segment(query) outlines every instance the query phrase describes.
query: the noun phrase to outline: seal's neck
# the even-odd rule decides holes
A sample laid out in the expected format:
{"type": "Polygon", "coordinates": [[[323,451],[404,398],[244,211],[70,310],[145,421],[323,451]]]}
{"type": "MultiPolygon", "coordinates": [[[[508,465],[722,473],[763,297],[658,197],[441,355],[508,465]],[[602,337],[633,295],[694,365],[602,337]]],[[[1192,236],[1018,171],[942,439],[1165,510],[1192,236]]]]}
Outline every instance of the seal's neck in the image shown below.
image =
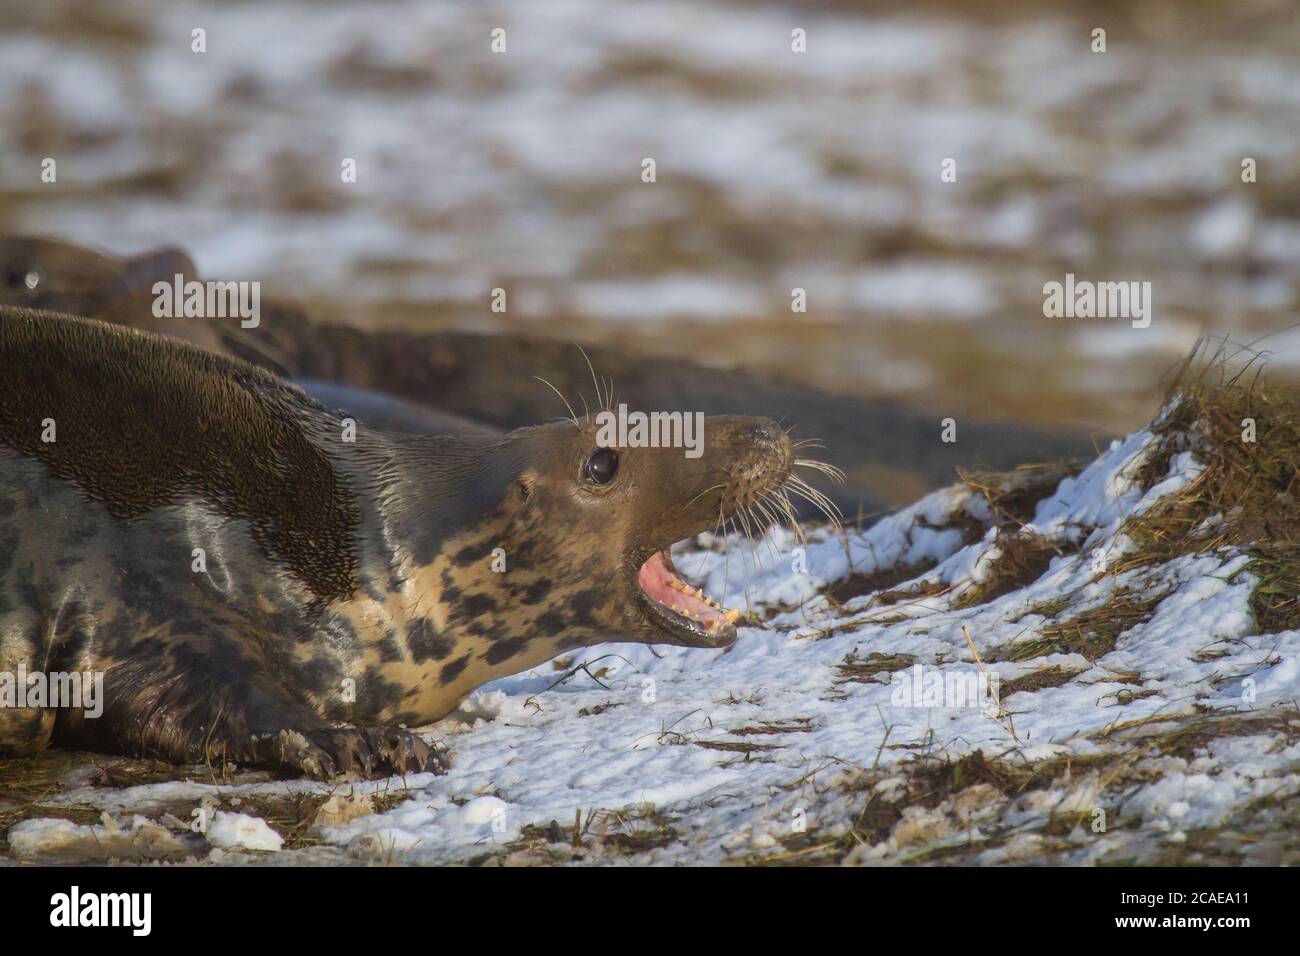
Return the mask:
{"type": "Polygon", "coordinates": [[[411,562],[428,565],[447,540],[481,526],[498,513],[515,472],[507,441],[495,436],[464,437],[403,436],[392,440],[379,475],[378,516],[389,549],[404,551],[411,562]]]}

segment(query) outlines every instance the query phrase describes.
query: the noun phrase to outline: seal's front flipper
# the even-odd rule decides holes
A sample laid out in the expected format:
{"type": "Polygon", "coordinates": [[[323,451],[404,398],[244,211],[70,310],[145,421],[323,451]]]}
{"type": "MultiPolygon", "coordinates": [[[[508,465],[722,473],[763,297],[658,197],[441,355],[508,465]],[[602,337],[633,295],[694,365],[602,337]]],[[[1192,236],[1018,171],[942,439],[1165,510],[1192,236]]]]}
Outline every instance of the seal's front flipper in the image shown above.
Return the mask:
{"type": "Polygon", "coordinates": [[[333,725],[290,698],[259,674],[239,683],[236,690],[226,695],[211,717],[215,746],[209,741],[199,759],[213,760],[214,752],[238,764],[254,766],[299,776],[327,779],[341,775],[360,777],[398,775],[410,772],[446,772],[446,751],[429,746],[417,734],[395,727],[371,728],[333,725]]]}
{"type": "Polygon", "coordinates": [[[254,760],[258,765],[281,770],[288,769],[308,776],[325,779],[340,775],[380,776],[410,772],[445,772],[448,767],[445,750],[432,747],[414,733],[398,728],[367,728],[339,727],[301,731],[285,729],[276,734],[260,737],[253,741],[254,760]]]}
{"type": "Polygon", "coordinates": [[[293,698],[258,669],[255,661],[240,655],[216,653],[223,647],[204,647],[199,642],[187,644],[186,666],[180,669],[169,656],[143,656],[130,662],[118,662],[105,676],[105,708],[100,719],[68,719],[57,725],[55,744],[216,766],[228,763],[326,779],[342,774],[371,776],[446,770],[446,752],[430,746],[412,732],[396,728],[357,728],[333,725],[293,698]]]}
{"type": "Polygon", "coordinates": [[[30,756],[43,750],[48,743],[55,723],[55,711],[44,708],[24,708],[6,707],[0,695],[0,759],[30,756]]]}

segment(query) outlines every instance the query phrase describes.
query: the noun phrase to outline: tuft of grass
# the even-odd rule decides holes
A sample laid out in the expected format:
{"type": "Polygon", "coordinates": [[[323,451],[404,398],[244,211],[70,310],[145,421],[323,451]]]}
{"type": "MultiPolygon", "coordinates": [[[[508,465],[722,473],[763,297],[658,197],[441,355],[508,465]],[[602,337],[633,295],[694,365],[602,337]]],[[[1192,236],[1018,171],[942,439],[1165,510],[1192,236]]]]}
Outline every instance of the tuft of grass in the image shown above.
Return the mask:
{"type": "Polygon", "coordinates": [[[984,579],[960,594],[954,602],[953,608],[967,608],[986,603],[1033,583],[1047,570],[1052,558],[1064,553],[1060,546],[1041,535],[1031,532],[1007,529],[999,531],[995,542],[999,552],[988,567],[984,579]]]}
{"type": "Polygon", "coordinates": [[[315,831],[314,823],[322,806],[329,798],[327,794],[299,793],[283,797],[244,797],[233,809],[238,812],[260,817],[284,839],[283,849],[299,849],[320,844],[322,840],[315,831]]]}
{"type": "Polygon", "coordinates": [[[777,749],[776,745],[745,742],[700,740],[691,742],[696,746],[706,749],[739,753],[747,755],[759,752],[777,749]]]}
{"type": "Polygon", "coordinates": [[[1285,747],[1300,741],[1300,710],[1278,707],[1255,713],[1204,714],[1170,717],[1149,718],[1112,727],[1095,735],[1101,740],[1135,729],[1145,750],[1167,757],[1177,757],[1190,760],[1205,750],[1208,744],[1217,739],[1271,734],[1278,738],[1285,747]],[[1142,732],[1148,723],[1155,726],[1150,732],[1142,732]],[[1171,722],[1173,727],[1164,727],[1171,722]]]}
{"type": "Polygon", "coordinates": [[[1135,701],[1148,698],[1154,696],[1159,692],[1154,689],[1150,689],[1130,690],[1126,688],[1118,691],[1111,695],[1119,706],[1127,706],[1135,701]]]}
{"type": "Polygon", "coordinates": [[[583,708],[578,711],[578,717],[597,716],[609,710],[623,705],[619,702],[613,701],[607,701],[589,708],[583,708]]]}
{"type": "Polygon", "coordinates": [[[1109,603],[1077,614],[1064,621],[1055,621],[1042,627],[1038,635],[1030,639],[1017,641],[993,650],[991,660],[1022,661],[1053,654],[1079,654],[1093,662],[1113,650],[1120,635],[1126,631],[1147,621],[1166,594],[1142,595],[1131,589],[1118,589],[1109,603]]]}
{"type": "Polygon", "coordinates": [[[915,663],[915,656],[907,654],[889,654],[873,652],[862,657],[851,651],[836,667],[837,673],[835,684],[851,682],[858,683],[873,682],[877,674],[885,674],[907,669],[915,663]]]}
{"type": "MultiPolygon", "coordinates": [[[[283,838],[285,850],[301,849],[323,843],[315,824],[320,809],[335,793],[303,792],[284,794],[241,796],[237,805],[223,796],[222,803],[228,809],[260,817],[283,838]]],[[[375,813],[385,812],[410,797],[412,791],[402,788],[374,792],[369,799],[375,813]]]]}
{"type": "Polygon", "coordinates": [[[1281,546],[1271,549],[1251,548],[1251,559],[1244,569],[1260,580],[1251,596],[1250,603],[1258,633],[1265,634],[1300,629],[1300,546],[1281,546]]]}
{"type": "Polygon", "coordinates": [[[812,718],[799,717],[776,720],[756,725],[743,727],[728,732],[737,736],[768,735],[809,732],[813,729],[812,718]]]}
{"type": "Polygon", "coordinates": [[[1038,503],[1054,493],[1061,481],[1078,473],[1083,467],[1084,462],[1054,462],[1022,465],[1011,471],[960,473],[962,483],[983,495],[993,516],[993,526],[1003,529],[1019,529],[1033,520],[1038,503]]]}
{"type": "Polygon", "coordinates": [[[939,581],[923,581],[912,587],[881,592],[872,603],[876,605],[889,606],[909,603],[916,600],[936,596],[947,592],[951,586],[939,581]]]}
{"type": "Polygon", "coordinates": [[[1146,489],[1164,478],[1175,455],[1190,451],[1205,468],[1196,479],[1125,522],[1122,531],[1138,545],[1136,551],[1107,570],[1114,574],[1151,563],[1164,563],[1179,556],[1240,547],[1251,558],[1243,570],[1260,580],[1250,599],[1259,634],[1300,629],[1300,390],[1266,385],[1250,363],[1231,374],[1222,347],[1192,371],[1201,351],[1199,347],[1182,366],[1170,387],[1164,415],[1153,428],[1160,444],[1134,477],[1146,489]]]}
{"type": "Polygon", "coordinates": [[[1163,479],[1174,456],[1189,450],[1205,470],[1184,488],[1164,497],[1151,508],[1128,519],[1121,530],[1137,544],[1137,551],[1109,569],[1116,573],[1138,566],[1230,547],[1249,547],[1272,579],[1294,589],[1297,572],[1296,546],[1300,539],[1300,482],[1300,397],[1294,388],[1266,387],[1257,375],[1247,379],[1249,367],[1229,376],[1225,359],[1217,353],[1196,377],[1189,375],[1190,358],[1172,388],[1166,412],[1153,428],[1160,444],[1134,477],[1145,488],[1163,479]],[[1288,565],[1280,577],[1276,574],[1279,560],[1288,565]]]}
{"type": "Polygon", "coordinates": [[[842,605],[856,598],[877,592],[891,593],[891,589],[902,583],[924,574],[936,565],[935,560],[929,560],[916,564],[890,567],[871,573],[855,572],[831,585],[826,592],[837,604],[842,605]]]}
{"type": "Polygon", "coordinates": [[[530,863],[549,865],[566,862],[593,852],[601,856],[627,856],[665,847],[681,839],[682,835],[674,824],[676,818],[659,810],[652,804],[640,804],[616,810],[590,810],[584,815],[579,809],[572,824],[564,825],[553,819],[547,824],[528,824],[522,827],[519,838],[499,851],[487,854],[470,861],[470,865],[477,865],[512,854],[526,854],[530,863]]]}
{"type": "Polygon", "coordinates": [[[1056,665],[1052,665],[1034,671],[1015,679],[1001,682],[999,686],[999,696],[1004,698],[1019,692],[1033,692],[1044,688],[1061,686],[1073,678],[1079,672],[1056,665]]]}

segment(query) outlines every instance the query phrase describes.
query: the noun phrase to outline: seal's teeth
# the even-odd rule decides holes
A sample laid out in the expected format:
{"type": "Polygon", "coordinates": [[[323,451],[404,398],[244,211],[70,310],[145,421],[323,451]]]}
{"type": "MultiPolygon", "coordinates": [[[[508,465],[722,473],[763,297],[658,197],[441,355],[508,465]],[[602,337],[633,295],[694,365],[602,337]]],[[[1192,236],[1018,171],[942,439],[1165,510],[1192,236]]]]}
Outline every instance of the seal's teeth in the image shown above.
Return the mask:
{"type": "Polygon", "coordinates": [[[724,617],[728,623],[733,623],[739,616],[739,611],[734,609],[730,609],[725,612],[724,617]]]}
{"type": "Polygon", "coordinates": [[[698,599],[703,599],[704,595],[702,589],[703,588],[697,588],[695,592],[695,597],[698,599]]]}

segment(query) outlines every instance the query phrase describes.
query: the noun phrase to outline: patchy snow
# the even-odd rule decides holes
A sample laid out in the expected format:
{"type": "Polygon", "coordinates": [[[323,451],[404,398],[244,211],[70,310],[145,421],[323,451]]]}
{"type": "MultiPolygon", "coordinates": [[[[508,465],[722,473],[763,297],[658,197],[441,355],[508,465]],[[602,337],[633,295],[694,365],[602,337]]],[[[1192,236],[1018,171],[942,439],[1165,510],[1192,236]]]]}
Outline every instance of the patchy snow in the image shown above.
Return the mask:
{"type": "MultiPolygon", "coordinates": [[[[332,798],[315,821],[324,846],[275,856],[429,863],[507,857],[524,846],[543,846],[565,859],[634,859],[640,862],[714,862],[781,854],[805,831],[832,840],[861,815],[868,790],[882,801],[901,800],[901,815],[878,842],[846,848],[848,862],[901,862],[959,848],[986,864],[1031,859],[1048,847],[1068,861],[1089,862],[1117,852],[1150,858],[1194,828],[1221,826],[1246,807],[1300,791],[1300,748],[1260,725],[1209,740],[1190,757],[1151,750],[1142,735],[1202,714],[1260,718],[1294,709],[1300,692],[1300,631],[1258,635],[1248,602],[1254,584],[1245,555],[1226,549],[1104,574],[1105,563],[1133,548],[1119,530],[1125,518],[1186,485],[1202,468],[1189,453],[1173,456],[1166,476],[1144,491],[1135,476],[1156,445],[1145,430],[1113,443],[1093,464],[1040,499],[1026,528],[1059,548],[1039,578],[990,600],[957,606],[988,575],[1001,550],[984,493],[961,485],[934,493],[862,531],[811,530],[805,542],[780,528],[752,546],[705,537],[677,546],[677,566],[726,602],[761,618],[724,651],[608,644],[483,687],[429,733],[452,749],[451,772],[353,784],[346,799],[332,798]],[[978,752],[1025,763],[1070,757],[1085,762],[1132,751],[1126,770],[1139,775],[1120,801],[1108,790],[1107,770],[1083,771],[1006,798],[981,781],[936,804],[907,800],[907,773],[923,758],[958,760],[978,752]],[[1007,652],[1122,595],[1153,602],[1096,660],[1075,652],[1020,656],[1007,652]],[[893,571],[889,601],[877,590],[833,600],[826,587],[849,577],[893,571]],[[668,834],[609,856],[610,833],[668,834]],[[1068,812],[1082,816],[1066,834],[1051,833],[1044,823],[1068,812]],[[897,662],[876,674],[853,670],[874,654],[897,662]],[[370,796],[398,791],[403,798],[371,812],[370,796]],[[578,850],[571,848],[575,818],[583,820],[578,850]],[[1088,824],[1094,817],[1112,822],[1098,832],[1088,824]],[[1000,697],[973,691],[990,684],[1000,697]]],[[[99,808],[124,820],[184,804],[235,807],[248,798],[337,792],[337,786],[293,781],[244,784],[164,783],[119,790],[82,787],[49,797],[49,804],[99,808]]],[[[279,849],[279,839],[263,820],[217,811],[206,836],[214,846],[279,849]]],[[[17,855],[37,855],[83,834],[69,823],[36,820],[14,826],[9,839],[17,855]]]]}
{"type": "MultiPolygon", "coordinates": [[[[1094,424],[1139,414],[1166,358],[1205,329],[1250,340],[1296,322],[1300,235],[1289,178],[1300,150],[1300,66],[1283,3],[1257,1],[1247,16],[1140,3],[1106,18],[1113,45],[1104,56],[1090,52],[1091,21],[1064,5],[985,18],[948,5],[747,3],[731,0],[479,0],[388,0],[379,16],[368,6],[291,0],[196,5],[143,0],[108,5],[93,29],[78,29],[77,3],[27,4],[0,35],[0,99],[6,226],[132,254],[166,242],[183,246],[210,278],[262,281],[266,291],[333,305],[352,322],[392,321],[388,304],[403,301],[463,326],[514,332],[522,316],[544,334],[571,339],[575,321],[617,339],[678,319],[655,347],[732,363],[728,344],[757,330],[784,372],[857,392],[869,361],[870,385],[929,401],[945,391],[954,351],[978,342],[973,359],[1028,373],[1053,360],[1071,368],[1056,384],[1094,424]],[[1154,287],[1153,325],[1136,331],[1125,321],[1044,319],[1041,288],[1062,277],[1063,263],[1094,281],[1141,279],[1154,287]],[[40,181],[41,160],[58,156],[59,189],[40,181]],[[489,312],[490,289],[509,288],[509,314],[489,312]],[[794,287],[806,289],[808,313],[790,311],[794,287]],[[202,24],[208,51],[191,52],[191,30],[202,24]],[[504,55],[489,47],[494,28],[509,35],[504,55]],[[1242,182],[1243,159],[1258,164],[1258,183],[1242,182]],[[806,30],[807,52],[792,52],[792,29],[806,30]],[[342,182],[342,159],[357,161],[356,182],[342,182]],[[641,181],[645,158],[656,160],[656,182],[641,181]],[[915,371],[891,381],[890,370],[906,361],[915,371]]],[[[1297,337],[1281,331],[1279,363],[1296,366],[1297,337]]],[[[1023,387],[1043,389],[1049,378],[1031,374],[1023,387]]]]}
{"type": "Polygon", "coordinates": [[[277,852],[282,848],[283,840],[263,819],[239,813],[217,811],[208,826],[206,836],[209,843],[223,849],[243,849],[259,851],[277,852]]]}
{"type": "Polygon", "coordinates": [[[183,856],[194,851],[195,847],[166,827],[141,815],[128,815],[119,820],[106,812],[100,824],[79,824],[65,819],[43,818],[25,820],[14,825],[8,832],[9,851],[17,858],[53,858],[64,861],[109,860],[133,860],[183,856]]]}

